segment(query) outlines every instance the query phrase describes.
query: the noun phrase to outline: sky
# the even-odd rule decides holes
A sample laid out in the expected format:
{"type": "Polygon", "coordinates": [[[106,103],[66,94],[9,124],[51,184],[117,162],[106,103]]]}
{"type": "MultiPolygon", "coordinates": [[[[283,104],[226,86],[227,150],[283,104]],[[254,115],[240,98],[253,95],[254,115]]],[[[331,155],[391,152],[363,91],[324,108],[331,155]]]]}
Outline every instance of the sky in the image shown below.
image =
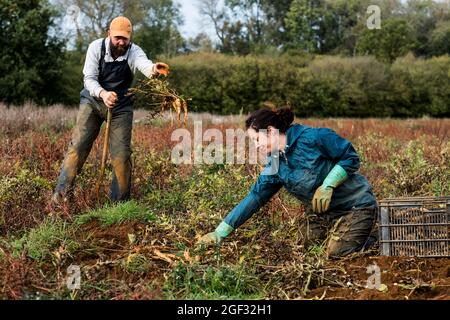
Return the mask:
{"type": "Polygon", "coordinates": [[[216,38],[213,27],[210,23],[206,22],[204,18],[199,14],[199,5],[198,0],[176,0],[181,6],[181,14],[184,20],[184,25],[180,27],[181,34],[186,38],[195,37],[199,32],[204,32],[208,35],[213,39],[216,38]]]}

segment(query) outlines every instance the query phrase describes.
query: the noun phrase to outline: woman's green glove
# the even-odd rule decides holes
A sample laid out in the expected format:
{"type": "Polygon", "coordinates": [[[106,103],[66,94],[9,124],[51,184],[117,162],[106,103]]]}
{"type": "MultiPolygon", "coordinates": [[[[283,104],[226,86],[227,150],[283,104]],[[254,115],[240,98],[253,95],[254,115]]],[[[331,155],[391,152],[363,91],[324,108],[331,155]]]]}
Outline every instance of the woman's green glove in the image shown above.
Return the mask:
{"type": "Polygon", "coordinates": [[[214,231],[215,232],[211,232],[203,236],[197,241],[196,245],[203,245],[208,246],[213,245],[220,244],[220,243],[222,239],[218,236],[216,232],[214,231]]]}
{"type": "Polygon", "coordinates": [[[226,223],[227,222],[222,221],[219,225],[214,231],[203,236],[197,241],[196,245],[202,245],[202,244],[207,246],[212,245],[220,245],[220,244],[224,238],[228,236],[228,235],[235,229],[226,223]]]}
{"type": "Polygon", "coordinates": [[[316,213],[324,213],[329,209],[333,192],[335,188],[343,183],[348,177],[346,171],[340,165],[335,165],[325,179],[323,183],[316,191],[313,197],[312,204],[313,211],[316,213]]]}

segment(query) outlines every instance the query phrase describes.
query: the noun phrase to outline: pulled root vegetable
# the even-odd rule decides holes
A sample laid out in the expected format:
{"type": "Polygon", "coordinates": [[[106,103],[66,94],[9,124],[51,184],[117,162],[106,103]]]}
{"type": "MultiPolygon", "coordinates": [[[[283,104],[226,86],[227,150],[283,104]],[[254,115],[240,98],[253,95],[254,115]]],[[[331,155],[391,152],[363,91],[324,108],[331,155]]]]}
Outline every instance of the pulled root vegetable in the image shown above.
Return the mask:
{"type": "MultiPolygon", "coordinates": [[[[168,109],[171,115],[173,110],[177,115],[178,124],[181,125],[181,110],[184,113],[183,124],[186,125],[188,114],[188,105],[185,99],[174,90],[170,88],[168,81],[155,78],[148,78],[150,79],[141,80],[137,86],[133,88],[130,88],[127,95],[134,95],[135,101],[145,109],[149,111],[149,117],[154,118],[159,115],[162,116],[164,111],[168,109]]],[[[173,124],[173,117],[172,122],[173,124]]]]}

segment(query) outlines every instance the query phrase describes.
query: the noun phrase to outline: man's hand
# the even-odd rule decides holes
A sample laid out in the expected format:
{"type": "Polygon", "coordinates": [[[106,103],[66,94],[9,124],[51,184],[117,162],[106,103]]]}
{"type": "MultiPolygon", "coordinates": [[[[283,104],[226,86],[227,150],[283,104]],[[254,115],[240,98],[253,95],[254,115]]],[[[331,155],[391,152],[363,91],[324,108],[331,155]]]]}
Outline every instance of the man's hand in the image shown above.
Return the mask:
{"type": "Polygon", "coordinates": [[[316,213],[325,213],[329,208],[333,192],[333,188],[328,186],[324,187],[323,185],[318,188],[317,189],[313,197],[312,204],[313,211],[316,213]]]}
{"type": "Polygon", "coordinates": [[[100,93],[100,97],[108,108],[113,108],[117,101],[117,95],[115,92],[103,90],[100,93]]]}
{"type": "Polygon", "coordinates": [[[154,73],[158,75],[161,74],[167,77],[170,71],[169,70],[169,65],[165,63],[159,62],[157,62],[154,67],[154,73]]]}

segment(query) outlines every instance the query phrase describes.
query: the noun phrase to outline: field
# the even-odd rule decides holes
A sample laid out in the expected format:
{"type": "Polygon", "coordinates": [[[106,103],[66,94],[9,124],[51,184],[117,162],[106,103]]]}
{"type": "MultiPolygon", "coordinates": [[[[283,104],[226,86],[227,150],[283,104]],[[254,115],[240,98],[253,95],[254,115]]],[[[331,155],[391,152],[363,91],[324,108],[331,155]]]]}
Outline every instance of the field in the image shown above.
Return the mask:
{"type": "MultiPolygon", "coordinates": [[[[174,128],[169,121],[160,119],[146,121],[144,112],[136,111],[133,138],[133,178],[132,201],[116,205],[108,202],[106,187],[112,174],[109,168],[105,177],[104,197],[97,204],[94,187],[99,169],[103,138],[98,138],[78,180],[73,204],[54,209],[48,204],[75,123],[76,111],[57,106],[43,109],[28,105],[20,108],[0,107],[0,298],[7,299],[448,299],[450,295],[450,278],[449,259],[381,257],[376,247],[337,261],[326,260],[322,246],[305,248],[298,230],[303,214],[302,204],[283,191],[217,249],[194,248],[195,241],[203,234],[212,231],[217,224],[245,195],[260,169],[257,165],[175,165],[170,160],[171,148],[177,143],[170,140],[174,128]],[[368,277],[367,268],[375,263],[380,267],[382,287],[378,289],[365,289],[368,277]],[[81,280],[79,289],[69,290],[66,283],[70,265],[80,266],[81,280]]],[[[437,196],[450,194],[450,119],[296,119],[301,123],[313,126],[330,127],[353,142],[362,160],[361,171],[371,182],[378,199],[395,196],[437,196]]],[[[244,116],[217,117],[206,114],[195,114],[188,121],[188,129],[192,132],[192,119],[203,120],[203,129],[212,128],[225,129],[242,127],[244,116]]]]}

